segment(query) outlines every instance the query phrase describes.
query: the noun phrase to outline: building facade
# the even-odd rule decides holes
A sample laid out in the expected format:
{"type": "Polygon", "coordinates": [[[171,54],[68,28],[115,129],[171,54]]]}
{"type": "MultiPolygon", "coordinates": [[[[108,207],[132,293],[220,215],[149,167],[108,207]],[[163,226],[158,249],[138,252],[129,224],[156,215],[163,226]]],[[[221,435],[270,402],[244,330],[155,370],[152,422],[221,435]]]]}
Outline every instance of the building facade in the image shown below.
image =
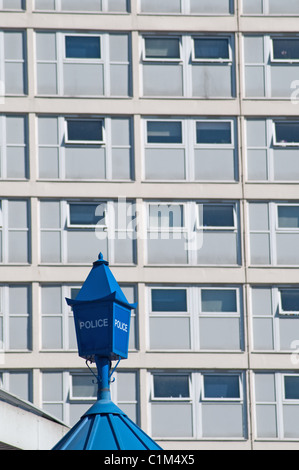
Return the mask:
{"type": "Polygon", "coordinates": [[[95,398],[93,376],[77,353],[72,314],[64,299],[75,296],[101,250],[130,302],[138,301],[138,309],[132,313],[129,358],[118,366],[112,386],[112,399],[165,449],[297,449],[299,436],[299,191],[299,3],[295,0],[21,0],[0,0],[0,383],[2,388],[24,398],[72,427],[95,398]]]}

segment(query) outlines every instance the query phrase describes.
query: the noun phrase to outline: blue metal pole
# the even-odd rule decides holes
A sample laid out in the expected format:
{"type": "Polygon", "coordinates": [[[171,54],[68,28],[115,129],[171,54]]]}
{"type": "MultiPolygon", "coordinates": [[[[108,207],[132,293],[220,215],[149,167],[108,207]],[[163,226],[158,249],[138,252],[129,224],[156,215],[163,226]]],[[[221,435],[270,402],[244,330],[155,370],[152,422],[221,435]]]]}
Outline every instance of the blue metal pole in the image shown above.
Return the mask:
{"type": "Polygon", "coordinates": [[[98,400],[111,400],[109,375],[110,369],[111,364],[109,359],[105,357],[95,356],[95,362],[97,367],[98,383],[98,397],[97,395],[98,400]]]}

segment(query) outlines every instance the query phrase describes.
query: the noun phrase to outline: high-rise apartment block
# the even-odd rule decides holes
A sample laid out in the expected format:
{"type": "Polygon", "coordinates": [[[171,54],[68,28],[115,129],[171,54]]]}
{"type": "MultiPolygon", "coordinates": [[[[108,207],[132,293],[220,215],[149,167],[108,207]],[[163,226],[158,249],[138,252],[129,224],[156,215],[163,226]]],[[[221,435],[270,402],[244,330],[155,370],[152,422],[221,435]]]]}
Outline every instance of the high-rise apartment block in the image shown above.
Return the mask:
{"type": "Polygon", "coordinates": [[[0,387],[23,398],[72,426],[95,399],[93,376],[77,353],[72,313],[64,298],[75,296],[101,251],[130,303],[138,301],[138,309],[132,312],[129,359],[119,363],[112,386],[112,399],[164,449],[298,449],[299,427],[299,0],[0,0],[0,387]]]}

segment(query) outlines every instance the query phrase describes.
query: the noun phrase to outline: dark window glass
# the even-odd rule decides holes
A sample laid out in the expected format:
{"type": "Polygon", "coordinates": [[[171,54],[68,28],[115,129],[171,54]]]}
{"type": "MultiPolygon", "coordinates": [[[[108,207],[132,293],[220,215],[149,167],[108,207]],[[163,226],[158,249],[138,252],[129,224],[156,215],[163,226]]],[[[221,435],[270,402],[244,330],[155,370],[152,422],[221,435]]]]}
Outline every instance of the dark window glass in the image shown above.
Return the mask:
{"type": "Polygon", "coordinates": [[[78,204],[74,203],[70,205],[70,221],[71,225],[95,225],[99,223],[104,225],[105,217],[105,207],[101,205],[91,204],[78,204]]]}
{"type": "Polygon", "coordinates": [[[187,311],[187,299],[186,290],[180,289],[152,289],[152,311],[164,312],[168,312],[187,311]]]}
{"type": "Polygon", "coordinates": [[[299,122],[276,122],[275,124],[276,136],[276,142],[279,143],[299,143],[299,122]]]}
{"type": "Polygon", "coordinates": [[[299,399],[299,377],[297,376],[286,376],[284,377],[285,387],[285,398],[288,399],[295,399],[295,400],[299,399]]]}
{"type": "Polygon", "coordinates": [[[281,297],[281,302],[282,310],[286,312],[298,312],[299,310],[299,290],[297,289],[284,289],[280,291],[281,297]]]}
{"type": "Polygon", "coordinates": [[[103,141],[103,120],[67,120],[68,136],[68,141],[75,141],[99,142],[103,141]]]}
{"type": "Polygon", "coordinates": [[[228,398],[226,399],[240,398],[239,381],[239,376],[208,375],[204,375],[204,392],[205,398],[228,398]]]}
{"type": "Polygon", "coordinates": [[[236,291],[232,290],[222,290],[206,289],[202,289],[201,293],[202,305],[202,312],[237,312],[236,295],[236,291]]]}
{"type": "Polygon", "coordinates": [[[198,38],[194,40],[194,53],[196,59],[229,59],[229,38],[198,38]]]}
{"type": "Polygon", "coordinates": [[[299,228],[299,206],[279,206],[278,209],[278,224],[279,228],[299,228]]]}
{"type": "Polygon", "coordinates": [[[101,59],[101,53],[100,38],[93,36],[66,36],[65,40],[66,50],[66,58],[94,59],[101,59]]]}
{"type": "Polygon", "coordinates": [[[159,59],[180,59],[180,42],[179,38],[145,38],[145,52],[146,58],[159,59]]]}
{"type": "Polygon", "coordinates": [[[233,206],[221,205],[203,205],[203,227],[234,227],[234,221],[233,206]]]}
{"type": "Polygon", "coordinates": [[[189,376],[172,375],[166,374],[168,375],[163,376],[158,375],[154,376],[154,394],[155,398],[189,398],[189,376]]]}
{"type": "Polygon", "coordinates": [[[287,60],[298,60],[299,58],[299,38],[284,38],[286,39],[276,38],[278,39],[273,39],[273,53],[274,59],[287,60]]]}
{"type": "Polygon", "coordinates": [[[161,143],[165,144],[169,143],[171,144],[178,143],[182,143],[182,127],[181,122],[173,122],[167,121],[169,122],[155,121],[147,121],[147,139],[148,143],[161,143]]]}
{"type": "Polygon", "coordinates": [[[196,122],[196,133],[197,143],[202,144],[231,144],[231,122],[196,122]]]}

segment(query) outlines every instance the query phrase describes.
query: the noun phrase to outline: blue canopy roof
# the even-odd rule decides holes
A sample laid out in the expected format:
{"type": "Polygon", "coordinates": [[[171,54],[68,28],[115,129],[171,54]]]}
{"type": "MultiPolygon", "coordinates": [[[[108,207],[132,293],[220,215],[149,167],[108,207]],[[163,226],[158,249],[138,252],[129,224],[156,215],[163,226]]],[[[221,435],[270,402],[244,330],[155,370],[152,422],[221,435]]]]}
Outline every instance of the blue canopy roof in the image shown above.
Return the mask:
{"type": "Polygon", "coordinates": [[[145,433],[121,410],[110,400],[100,399],[82,416],[80,420],[55,446],[52,450],[162,450],[155,441],[154,441],[145,433]]]}
{"type": "Polygon", "coordinates": [[[68,304],[71,305],[78,303],[110,298],[119,302],[132,309],[136,308],[137,304],[130,304],[112,273],[109,267],[109,263],[103,259],[102,253],[100,253],[97,261],[94,262],[91,270],[79,292],[75,300],[71,299],[67,299],[68,304]]]}

